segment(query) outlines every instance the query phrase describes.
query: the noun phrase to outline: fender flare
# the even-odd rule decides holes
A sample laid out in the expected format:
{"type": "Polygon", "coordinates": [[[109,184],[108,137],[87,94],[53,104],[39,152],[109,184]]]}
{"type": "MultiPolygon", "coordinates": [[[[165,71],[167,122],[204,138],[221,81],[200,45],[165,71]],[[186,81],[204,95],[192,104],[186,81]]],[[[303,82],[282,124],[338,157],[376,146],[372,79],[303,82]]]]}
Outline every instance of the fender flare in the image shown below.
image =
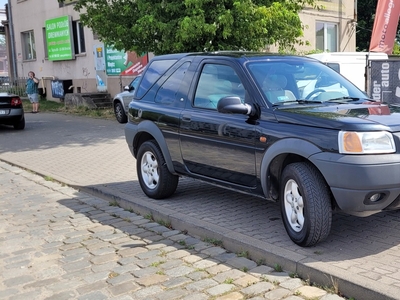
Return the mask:
{"type": "Polygon", "coordinates": [[[146,133],[152,136],[159,146],[166,162],[168,170],[173,174],[177,174],[176,173],[174,169],[171,157],[168,147],[165,141],[164,136],[162,132],[157,125],[155,125],[152,121],[148,121],[146,120],[139,123],[136,129],[136,134],[133,143],[134,144],[136,149],[141,135],[141,133],[146,133]]]}
{"type": "Polygon", "coordinates": [[[278,155],[283,154],[293,154],[301,156],[307,159],[314,154],[322,152],[320,148],[311,143],[307,141],[295,138],[286,138],[288,139],[283,139],[276,142],[267,149],[264,154],[261,162],[260,171],[260,176],[262,188],[264,195],[269,199],[269,190],[268,171],[271,163],[278,155]]]}

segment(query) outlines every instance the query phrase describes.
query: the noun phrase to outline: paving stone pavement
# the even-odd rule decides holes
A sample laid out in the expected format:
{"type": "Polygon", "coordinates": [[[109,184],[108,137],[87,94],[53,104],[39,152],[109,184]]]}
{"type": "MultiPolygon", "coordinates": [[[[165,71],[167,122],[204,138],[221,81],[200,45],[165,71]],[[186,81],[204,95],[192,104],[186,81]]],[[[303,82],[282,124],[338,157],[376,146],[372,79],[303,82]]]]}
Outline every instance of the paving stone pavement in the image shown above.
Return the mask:
{"type": "MultiPolygon", "coordinates": [[[[202,238],[206,237],[222,241],[224,248],[234,253],[248,252],[250,258],[256,261],[264,261],[267,266],[281,265],[287,272],[297,274],[305,280],[316,283],[320,286],[334,286],[344,295],[360,300],[400,300],[400,211],[389,211],[364,218],[359,218],[337,213],[333,215],[332,230],[327,240],[313,247],[303,248],[294,244],[286,234],[280,215],[279,205],[257,198],[212,186],[195,180],[181,178],[176,193],[171,197],[162,201],[147,198],[141,190],[137,180],[134,159],[129,151],[124,138],[124,125],[112,120],[93,119],[69,115],[46,113],[26,114],[26,129],[18,132],[12,128],[0,125],[0,160],[57,180],[77,189],[116,203],[143,216],[152,214],[154,218],[171,224],[173,228],[202,238]]],[[[105,215],[98,218],[109,218],[105,215]]]]}
{"type": "Polygon", "coordinates": [[[73,299],[122,299],[185,299],[189,300],[204,299],[248,299],[291,300],[310,299],[333,300],[344,299],[323,289],[311,286],[285,272],[255,262],[241,255],[231,253],[209,241],[205,241],[166,227],[152,220],[123,209],[103,199],[87,194],[19,168],[0,161],[0,271],[0,299],[44,299],[48,300],[73,299]]]}

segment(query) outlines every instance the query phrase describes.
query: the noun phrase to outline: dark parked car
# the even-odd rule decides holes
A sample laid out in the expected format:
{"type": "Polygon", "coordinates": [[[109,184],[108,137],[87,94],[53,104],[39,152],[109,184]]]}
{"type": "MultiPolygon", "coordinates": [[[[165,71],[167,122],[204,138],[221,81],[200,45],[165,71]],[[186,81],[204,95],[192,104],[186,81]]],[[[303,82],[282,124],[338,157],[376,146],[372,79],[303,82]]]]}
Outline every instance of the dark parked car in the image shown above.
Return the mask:
{"type": "Polygon", "coordinates": [[[333,211],[339,211],[358,216],[367,216],[385,210],[400,209],[400,108],[372,100],[350,82],[332,69],[311,58],[296,56],[268,55],[264,53],[240,52],[218,52],[214,53],[178,54],[155,57],[147,66],[129,108],[129,121],[125,127],[126,140],[135,159],[140,187],[149,198],[161,199],[170,196],[176,191],[179,176],[186,176],[280,203],[282,220],[289,236],[297,245],[310,246],[323,240],[329,235],[333,211]]]}
{"type": "Polygon", "coordinates": [[[23,105],[21,100],[19,96],[13,94],[5,93],[0,93],[0,124],[11,125],[16,129],[21,130],[25,128],[25,122],[23,105]]]}
{"type": "Polygon", "coordinates": [[[116,118],[119,123],[126,123],[127,121],[127,116],[128,106],[133,97],[136,88],[138,84],[140,79],[140,75],[133,79],[129,85],[124,87],[124,91],[120,93],[117,94],[113,99],[114,115],[115,113],[116,118]]]}

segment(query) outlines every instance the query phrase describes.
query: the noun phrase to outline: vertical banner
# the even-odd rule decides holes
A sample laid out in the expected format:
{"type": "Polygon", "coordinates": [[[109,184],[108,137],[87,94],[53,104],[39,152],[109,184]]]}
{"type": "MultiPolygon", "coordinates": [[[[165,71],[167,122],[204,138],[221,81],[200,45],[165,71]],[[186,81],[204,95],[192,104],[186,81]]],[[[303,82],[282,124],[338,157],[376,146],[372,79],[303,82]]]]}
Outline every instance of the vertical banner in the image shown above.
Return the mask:
{"type": "Polygon", "coordinates": [[[400,11],[400,5],[399,0],[378,0],[373,29],[371,37],[370,46],[369,51],[374,52],[384,52],[388,54],[392,54],[399,19],[400,11]]]}

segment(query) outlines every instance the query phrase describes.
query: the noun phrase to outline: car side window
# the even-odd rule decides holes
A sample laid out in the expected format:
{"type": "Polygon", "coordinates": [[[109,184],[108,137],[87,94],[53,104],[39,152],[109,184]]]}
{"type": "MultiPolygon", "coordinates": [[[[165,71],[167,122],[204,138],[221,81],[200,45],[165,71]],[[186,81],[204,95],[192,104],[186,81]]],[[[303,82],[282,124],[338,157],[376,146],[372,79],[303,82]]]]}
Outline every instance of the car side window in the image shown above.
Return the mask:
{"type": "Polygon", "coordinates": [[[233,68],[227,65],[211,64],[205,64],[201,72],[194,99],[193,107],[197,107],[217,110],[217,102],[222,98],[228,96],[239,96],[244,103],[245,90],[238,76],[233,68]]]}
{"type": "Polygon", "coordinates": [[[139,82],[140,80],[140,76],[138,76],[130,83],[129,87],[129,90],[132,92],[136,90],[139,82]]]}
{"type": "Polygon", "coordinates": [[[143,78],[136,94],[137,97],[140,98],[144,96],[145,94],[158,79],[177,61],[175,60],[158,60],[151,62],[152,63],[148,66],[147,70],[143,76],[143,78]]]}
{"type": "Polygon", "coordinates": [[[159,89],[155,98],[155,102],[160,103],[166,104],[173,103],[176,99],[176,95],[180,88],[184,77],[188,68],[190,64],[190,62],[185,62],[187,63],[182,64],[164,83],[159,89]]]}

